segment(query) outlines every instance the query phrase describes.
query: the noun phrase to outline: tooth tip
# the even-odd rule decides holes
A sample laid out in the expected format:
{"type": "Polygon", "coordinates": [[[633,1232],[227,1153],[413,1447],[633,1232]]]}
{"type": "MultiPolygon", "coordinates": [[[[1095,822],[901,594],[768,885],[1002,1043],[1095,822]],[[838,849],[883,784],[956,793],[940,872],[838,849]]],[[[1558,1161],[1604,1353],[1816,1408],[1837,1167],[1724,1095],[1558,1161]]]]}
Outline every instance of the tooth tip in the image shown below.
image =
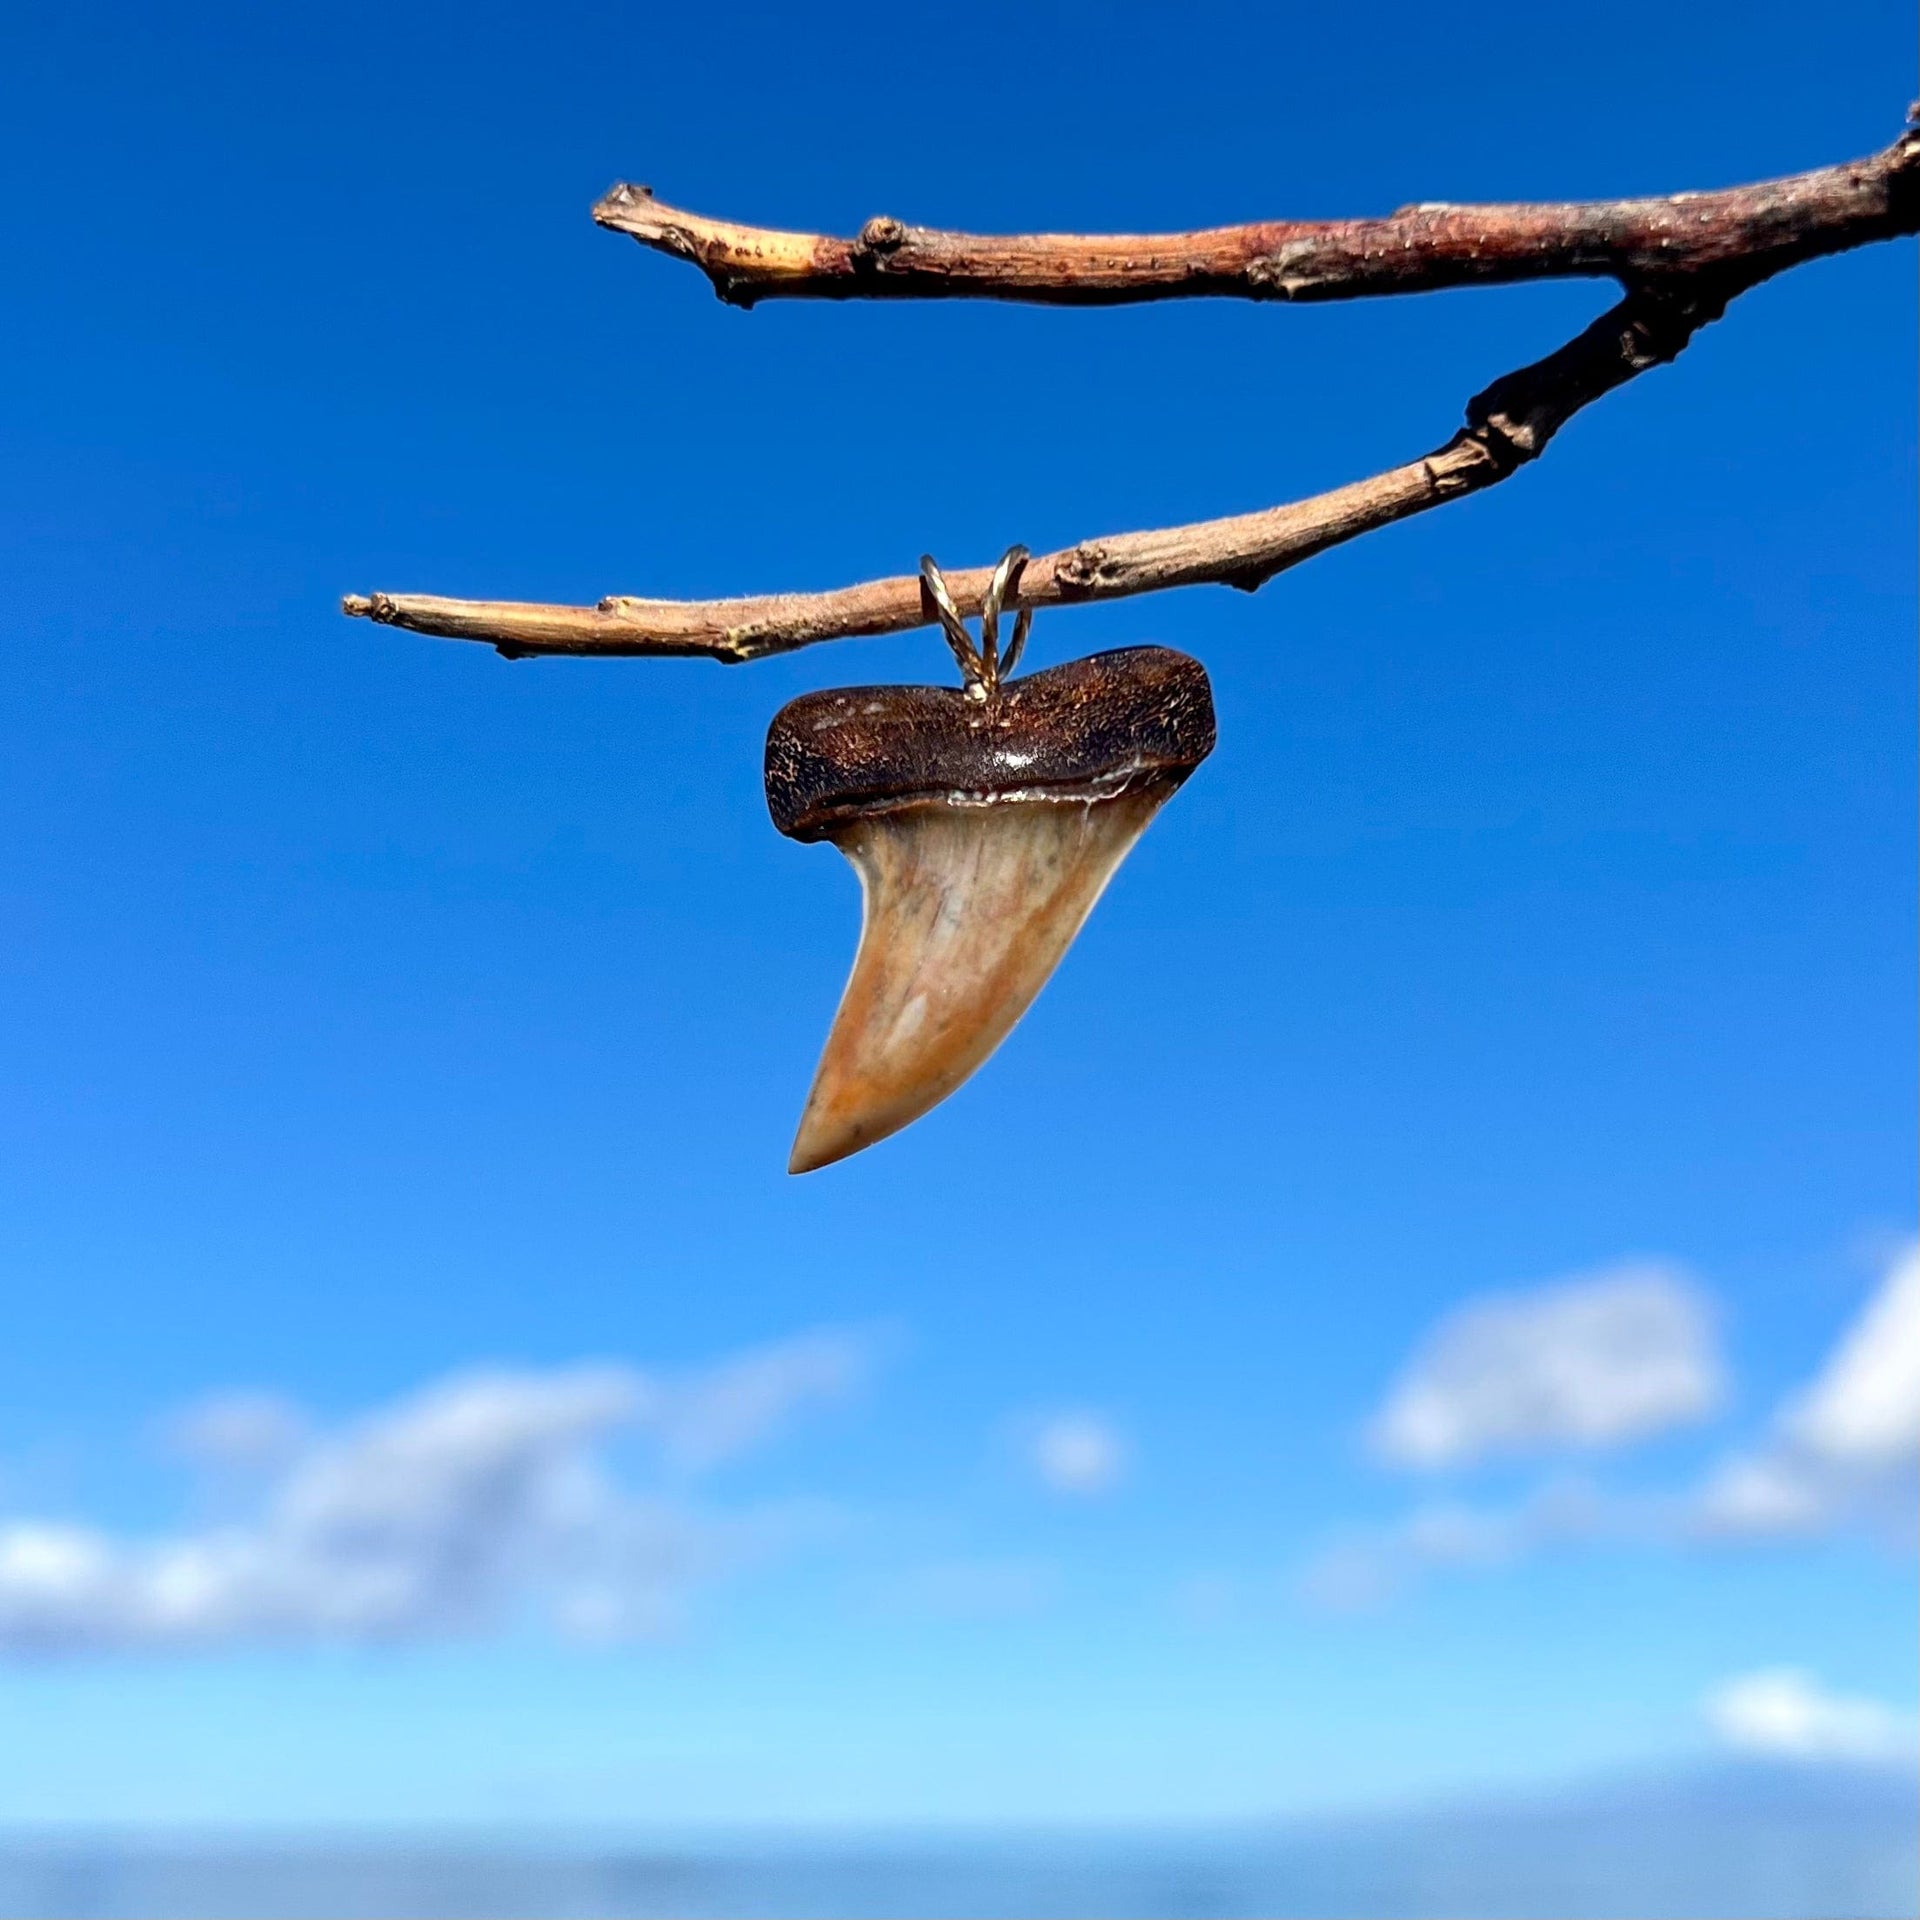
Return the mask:
{"type": "Polygon", "coordinates": [[[831,1163],[836,1156],[821,1153],[803,1137],[796,1141],[790,1154],[787,1169],[790,1176],[804,1175],[831,1163]]]}
{"type": "Polygon", "coordinates": [[[823,1125],[810,1113],[803,1120],[789,1157],[788,1168],[789,1175],[799,1175],[818,1170],[848,1157],[873,1141],[855,1129],[823,1125]]]}
{"type": "Polygon", "coordinates": [[[851,1157],[879,1143],[908,1124],[940,1096],[919,1099],[905,1109],[876,1097],[876,1089],[864,1079],[847,1080],[830,1046],[802,1115],[789,1158],[789,1174],[808,1173],[851,1157]]]}

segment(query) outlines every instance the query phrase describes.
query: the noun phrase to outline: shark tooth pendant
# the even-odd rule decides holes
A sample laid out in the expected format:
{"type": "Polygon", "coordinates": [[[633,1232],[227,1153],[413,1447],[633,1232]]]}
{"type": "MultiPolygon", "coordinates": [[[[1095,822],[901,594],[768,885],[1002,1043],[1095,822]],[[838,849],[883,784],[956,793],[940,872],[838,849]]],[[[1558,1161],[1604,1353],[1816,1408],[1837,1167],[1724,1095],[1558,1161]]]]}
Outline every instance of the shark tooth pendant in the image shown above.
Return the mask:
{"type": "Polygon", "coordinates": [[[1010,682],[1000,676],[1017,659],[1031,616],[1023,610],[1004,664],[996,656],[1000,599],[1025,550],[1013,549],[988,590],[977,652],[930,560],[921,573],[966,676],[965,688],[884,685],[803,695],[780,711],[768,731],[765,770],[768,805],[778,831],[799,841],[831,840],[859,873],[865,906],[859,948],[801,1118],[788,1169],[802,1174],[841,1159],[903,1128],[957,1089],[996,1049],[1045,984],[1119,865],[1158,810],[1215,745],[1210,683],[1198,660],[1152,645],[1102,653],[1010,682]]]}

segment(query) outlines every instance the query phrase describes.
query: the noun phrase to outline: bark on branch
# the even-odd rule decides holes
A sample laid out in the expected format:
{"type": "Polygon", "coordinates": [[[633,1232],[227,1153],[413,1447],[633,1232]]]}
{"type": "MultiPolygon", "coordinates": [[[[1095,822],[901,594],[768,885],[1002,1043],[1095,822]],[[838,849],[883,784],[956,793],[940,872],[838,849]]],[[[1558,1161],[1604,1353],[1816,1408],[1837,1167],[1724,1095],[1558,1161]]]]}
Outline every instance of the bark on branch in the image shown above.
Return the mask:
{"type": "MultiPolygon", "coordinates": [[[[1118,598],[1189,584],[1216,583],[1254,590],[1279,571],[1362,534],[1495,484],[1533,458],[1577,410],[1678,352],[1739,293],[1800,260],[1920,229],[1920,130],[1913,129],[1877,159],[1724,194],[1596,208],[1443,210],[1445,219],[1470,222],[1398,267],[1368,261],[1354,234],[1443,218],[1435,209],[1336,227],[1222,230],[1234,233],[1311,233],[1355,263],[1301,297],[1328,297],[1553,273],[1621,273],[1626,296],[1560,350],[1497,381],[1468,404],[1466,427],[1425,458],[1300,502],[1224,519],[1092,539],[1027,561],[1014,592],[1018,605],[1033,607],[1118,598]],[[1601,257],[1599,231],[1659,242],[1652,210],[1697,228],[1682,262],[1670,247],[1653,265],[1601,257]],[[1506,256],[1479,272],[1457,236],[1479,219],[1484,239],[1497,215],[1515,238],[1506,256]],[[1549,216],[1571,217],[1550,234],[1549,216]]],[[[917,576],[901,576],[828,591],[702,602],[611,597],[590,608],[382,593],[343,601],[346,613],[424,633],[491,643],[503,654],[693,655],[740,663],[827,640],[894,633],[933,623],[917,576]]],[[[1244,263],[1235,284],[1207,284],[1139,254],[1122,291],[1089,289],[1085,264],[1102,248],[1163,244],[1057,239],[979,243],[932,235],[939,242],[1030,250],[961,286],[921,265],[912,280],[821,264],[775,246],[756,255],[757,292],[916,295],[955,293],[1094,301],[1216,291],[1255,292],[1244,263]],[[1051,272],[1051,292],[1035,292],[1037,272],[1051,272]]],[[[762,242],[845,249],[855,244],[700,225],[723,234],[727,276],[762,242]]],[[[987,566],[946,575],[962,613],[976,613],[992,570],[987,566]]],[[[699,250],[709,238],[664,239],[664,227],[650,242],[699,260],[727,298],[743,298],[699,250]]],[[[1221,235],[1185,236],[1212,245],[1221,235]]]]}
{"type": "Polygon", "coordinates": [[[1110,304],[1206,295],[1297,301],[1341,299],[1544,278],[1614,278],[1629,285],[1643,278],[1741,265],[1761,277],[1808,258],[1906,231],[1897,202],[1912,159],[1905,139],[1874,157],[1730,190],[1592,203],[1406,207],[1382,218],[1333,221],[1266,221],[1195,232],[1142,236],[982,236],[915,227],[878,215],[852,239],[753,228],[673,209],[641,185],[617,185],[593,210],[598,224],[701,267],[722,300],[745,307],[767,298],[982,298],[1069,305],[1110,304]]]}

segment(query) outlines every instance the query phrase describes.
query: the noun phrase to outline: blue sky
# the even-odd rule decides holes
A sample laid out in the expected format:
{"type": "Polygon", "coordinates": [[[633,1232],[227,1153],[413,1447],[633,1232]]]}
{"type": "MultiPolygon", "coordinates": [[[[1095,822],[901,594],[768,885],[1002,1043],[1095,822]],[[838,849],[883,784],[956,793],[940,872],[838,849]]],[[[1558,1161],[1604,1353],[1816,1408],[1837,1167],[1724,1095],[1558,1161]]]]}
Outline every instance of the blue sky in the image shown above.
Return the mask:
{"type": "Polygon", "coordinates": [[[1656,58],[1600,8],[827,10],[67,9],[16,26],[0,88],[10,276],[0,307],[0,565],[6,581],[0,976],[0,1601],[0,1818],[124,1821],[1116,1819],[1353,1807],[1691,1761],[1718,1742],[1852,1763],[1904,1742],[1915,1688],[1906,1492],[1913,1182],[1915,297],[1910,243],[1817,264],[1751,294],[1670,368],[1596,407],[1511,485],[1316,561],[1251,598],[1210,590],[1041,618],[1032,662],[1148,638],[1198,653],[1214,677],[1222,744],[1146,837],[1031,1016],[969,1087],[894,1142],[799,1182],[784,1155],[858,920],[845,867],[772,832],[758,781],[766,719],[802,689],[949,672],[927,634],[756,664],[527,662],[341,620],[338,595],[380,588],[565,600],[813,586],[1283,501],[1440,444],[1473,391],[1577,331],[1609,291],[1566,284],[1288,311],[1199,303],[1083,315],[978,305],[721,308],[698,276],[593,229],[587,207],[617,177],[718,215],[848,231],[873,212],[982,229],[1131,228],[1720,185],[1871,152],[1895,136],[1913,86],[1908,8],[1674,10],[1656,58]],[[337,1547],[373,1501],[402,1591],[354,1598],[337,1547]]]}

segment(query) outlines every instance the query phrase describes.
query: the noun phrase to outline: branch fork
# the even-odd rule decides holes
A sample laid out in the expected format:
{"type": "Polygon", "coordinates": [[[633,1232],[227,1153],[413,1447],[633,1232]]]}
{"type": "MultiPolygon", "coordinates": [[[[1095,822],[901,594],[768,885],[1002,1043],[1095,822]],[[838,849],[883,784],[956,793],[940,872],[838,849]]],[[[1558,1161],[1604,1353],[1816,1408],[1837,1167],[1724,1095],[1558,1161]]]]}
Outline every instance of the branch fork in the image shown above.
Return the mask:
{"type": "MultiPolygon", "coordinates": [[[[1877,156],[1751,186],[1653,199],[1538,206],[1412,206],[1378,220],[1270,222],[1161,236],[971,236],[873,218],[851,239],[759,229],[672,209],[641,186],[618,186],[593,209],[597,223],[699,267],[723,300],[745,308],[769,298],[983,298],[1080,306],[1199,296],[1325,301],[1546,278],[1614,278],[1624,297],[1555,353],[1498,379],[1468,403],[1466,425],[1438,450],[1385,472],[1290,505],[1177,527],[1104,536],[1029,559],[1000,590],[1024,621],[1035,607],[1124,597],[1204,582],[1252,590],[1315,553],[1499,482],[1534,458],[1577,411],[1651,368],[1673,359],[1744,290],[1819,256],[1920,231],[1920,128],[1911,117],[1902,137],[1877,156]]],[[[710,658],[737,664],[825,641],[902,632],[945,617],[917,575],[828,590],[692,602],[612,596],[589,608],[385,593],[345,598],[343,612],[412,631],[489,643],[508,658],[542,653],[710,658]]],[[[981,567],[945,575],[955,619],[981,614],[1000,569],[981,567]]]]}

